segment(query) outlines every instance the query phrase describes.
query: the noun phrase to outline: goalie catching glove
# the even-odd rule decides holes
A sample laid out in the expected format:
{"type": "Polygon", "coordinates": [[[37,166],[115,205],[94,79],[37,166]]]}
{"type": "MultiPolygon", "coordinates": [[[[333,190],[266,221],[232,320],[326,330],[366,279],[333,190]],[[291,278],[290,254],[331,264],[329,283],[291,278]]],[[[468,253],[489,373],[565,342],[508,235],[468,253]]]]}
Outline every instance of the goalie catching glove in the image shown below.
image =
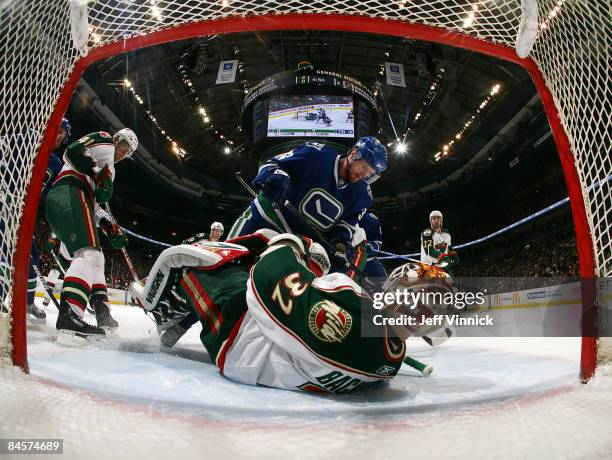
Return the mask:
{"type": "Polygon", "coordinates": [[[103,232],[106,236],[108,238],[109,242],[114,249],[121,249],[127,246],[129,242],[128,238],[123,232],[119,226],[113,223],[106,219],[102,219],[100,222],[100,227],[103,232]]]}

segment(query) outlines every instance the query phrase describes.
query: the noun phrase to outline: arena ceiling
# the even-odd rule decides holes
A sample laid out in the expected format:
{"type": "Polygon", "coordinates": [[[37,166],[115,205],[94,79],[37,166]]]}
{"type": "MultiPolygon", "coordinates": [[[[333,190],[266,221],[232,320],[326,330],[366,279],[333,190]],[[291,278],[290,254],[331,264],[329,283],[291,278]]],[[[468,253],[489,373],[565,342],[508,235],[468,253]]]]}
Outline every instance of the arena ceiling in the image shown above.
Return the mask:
{"type": "MultiPolygon", "coordinates": [[[[358,33],[318,31],[272,31],[209,36],[147,48],[96,63],[85,74],[85,80],[124,124],[133,127],[150,153],[161,163],[182,177],[187,177],[226,192],[237,187],[232,177],[235,171],[243,171],[246,177],[254,176],[258,162],[239,126],[242,102],[248,88],[267,76],[286,70],[295,69],[298,62],[308,59],[316,68],[350,74],[377,92],[382,114],[380,139],[389,146],[390,159],[387,173],[373,186],[376,199],[393,199],[399,195],[414,192],[429,183],[442,183],[464,166],[533,98],[535,91],[527,74],[517,65],[469,51],[428,42],[358,33]],[[215,85],[220,60],[238,59],[240,67],[235,84],[215,85]],[[385,61],[404,64],[406,88],[386,85],[385,61]],[[404,154],[395,151],[399,140],[407,146],[404,154]]],[[[500,140],[507,144],[516,140],[511,136],[500,140]]]]}

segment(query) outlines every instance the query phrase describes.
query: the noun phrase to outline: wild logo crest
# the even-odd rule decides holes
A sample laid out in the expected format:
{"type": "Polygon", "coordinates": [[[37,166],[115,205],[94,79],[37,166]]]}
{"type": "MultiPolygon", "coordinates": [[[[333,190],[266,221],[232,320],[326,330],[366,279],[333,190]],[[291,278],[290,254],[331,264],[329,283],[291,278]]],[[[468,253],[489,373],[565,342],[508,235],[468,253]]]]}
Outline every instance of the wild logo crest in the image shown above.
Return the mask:
{"type": "Polygon", "coordinates": [[[345,310],[333,302],[326,300],[315,304],[310,311],[308,320],[311,332],[320,340],[327,342],[341,342],[347,336],[351,329],[352,325],[352,316],[345,310]]]}

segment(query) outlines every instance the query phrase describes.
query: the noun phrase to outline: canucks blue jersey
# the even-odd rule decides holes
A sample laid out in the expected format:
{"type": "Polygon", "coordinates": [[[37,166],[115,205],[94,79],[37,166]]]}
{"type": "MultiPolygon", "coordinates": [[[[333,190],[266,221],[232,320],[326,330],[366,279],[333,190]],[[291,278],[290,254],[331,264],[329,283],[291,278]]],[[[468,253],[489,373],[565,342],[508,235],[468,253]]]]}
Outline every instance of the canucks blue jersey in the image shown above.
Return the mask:
{"type": "MultiPolygon", "coordinates": [[[[380,250],[382,246],[382,233],[379,219],[376,215],[370,212],[366,212],[363,216],[359,222],[359,226],[365,231],[366,235],[368,251],[369,255],[372,249],[376,250],[380,250]]],[[[368,257],[368,260],[374,256],[372,254],[372,257],[368,257]]]]}
{"type": "Polygon", "coordinates": [[[382,233],[379,219],[376,215],[370,212],[366,212],[358,224],[366,232],[367,248],[368,256],[366,266],[364,271],[367,278],[375,284],[378,288],[382,288],[382,285],[387,278],[387,274],[380,260],[378,259],[375,251],[380,250],[382,246],[382,233]]]}
{"type": "MultiPolygon", "coordinates": [[[[273,157],[260,167],[259,174],[265,173],[268,168],[280,168],[291,177],[291,192],[288,199],[310,223],[324,233],[329,239],[342,241],[350,245],[360,216],[371,205],[372,197],[369,185],[362,181],[351,183],[339,177],[340,154],[332,148],[318,143],[308,142],[290,151],[273,157]]],[[[311,233],[291,212],[284,207],[277,209],[261,194],[251,204],[252,218],[264,220],[267,227],[278,231],[307,235],[311,233]]]]}
{"type": "Polygon", "coordinates": [[[50,188],[53,183],[55,178],[59,173],[63,167],[63,163],[61,159],[52,151],[49,161],[45,175],[41,196],[41,200],[44,200],[50,188]]]}

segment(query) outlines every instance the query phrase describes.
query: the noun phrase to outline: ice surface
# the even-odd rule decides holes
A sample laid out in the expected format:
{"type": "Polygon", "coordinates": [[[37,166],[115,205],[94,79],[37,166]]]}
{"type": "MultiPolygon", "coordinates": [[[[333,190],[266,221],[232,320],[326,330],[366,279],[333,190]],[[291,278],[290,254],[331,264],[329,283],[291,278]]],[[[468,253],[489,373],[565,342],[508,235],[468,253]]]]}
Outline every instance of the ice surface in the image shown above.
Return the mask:
{"type": "Polygon", "coordinates": [[[237,384],[219,375],[199,340],[199,327],[194,327],[173,349],[161,352],[154,323],[137,308],[124,306],[112,308],[120,326],[116,334],[102,343],[81,348],[66,348],[55,343],[55,307],[47,306],[48,324],[29,326],[30,377],[5,368],[0,376],[2,386],[0,436],[65,437],[68,456],[98,455],[105,438],[130,437],[130,448],[113,447],[119,456],[139,453],[156,458],[165,458],[173,452],[167,442],[180,442],[185,456],[206,452],[223,452],[223,446],[236,455],[248,457],[304,456],[309,458],[333,456],[404,456],[408,452],[420,458],[461,458],[489,452],[489,457],[580,458],[612,452],[610,429],[612,418],[612,377],[600,376],[587,386],[577,383],[580,343],[579,338],[527,338],[489,339],[455,338],[433,349],[419,339],[408,341],[411,356],[434,365],[434,373],[426,379],[405,365],[396,379],[354,395],[334,396],[302,393],[237,384]],[[88,447],[78,445],[78,430],[85,430],[88,447]]]}

